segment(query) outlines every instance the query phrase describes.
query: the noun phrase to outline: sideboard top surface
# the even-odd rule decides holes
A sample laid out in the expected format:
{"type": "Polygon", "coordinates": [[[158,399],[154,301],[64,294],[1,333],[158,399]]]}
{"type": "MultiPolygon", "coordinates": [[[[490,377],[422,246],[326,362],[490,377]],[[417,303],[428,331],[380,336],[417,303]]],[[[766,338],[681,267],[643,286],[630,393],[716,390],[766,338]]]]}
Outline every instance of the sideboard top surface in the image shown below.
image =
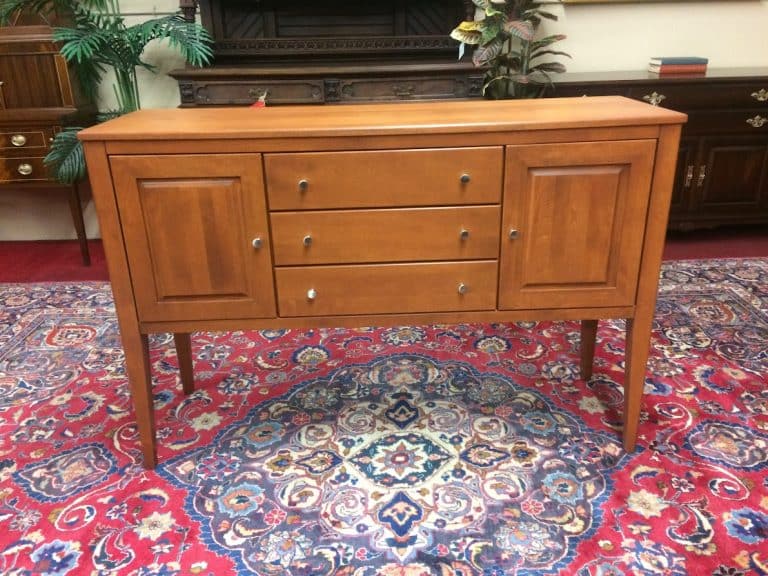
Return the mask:
{"type": "Polygon", "coordinates": [[[687,115],[618,96],[495,101],[479,100],[340,105],[336,106],[293,106],[140,110],[81,131],[78,136],[84,140],[156,140],[185,139],[189,140],[259,138],[355,136],[360,135],[394,135],[489,132],[676,124],[685,122],[687,115]]]}

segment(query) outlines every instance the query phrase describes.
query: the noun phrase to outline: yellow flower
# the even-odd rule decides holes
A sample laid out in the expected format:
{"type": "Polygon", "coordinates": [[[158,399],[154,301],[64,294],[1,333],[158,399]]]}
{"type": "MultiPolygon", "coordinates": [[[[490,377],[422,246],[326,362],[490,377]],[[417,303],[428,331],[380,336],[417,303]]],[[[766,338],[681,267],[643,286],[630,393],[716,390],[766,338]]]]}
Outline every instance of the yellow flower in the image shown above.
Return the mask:
{"type": "Polygon", "coordinates": [[[152,540],[157,540],[162,534],[170,529],[175,524],[170,512],[162,514],[156,511],[141,520],[141,521],[134,529],[140,539],[146,538],[152,540]]]}

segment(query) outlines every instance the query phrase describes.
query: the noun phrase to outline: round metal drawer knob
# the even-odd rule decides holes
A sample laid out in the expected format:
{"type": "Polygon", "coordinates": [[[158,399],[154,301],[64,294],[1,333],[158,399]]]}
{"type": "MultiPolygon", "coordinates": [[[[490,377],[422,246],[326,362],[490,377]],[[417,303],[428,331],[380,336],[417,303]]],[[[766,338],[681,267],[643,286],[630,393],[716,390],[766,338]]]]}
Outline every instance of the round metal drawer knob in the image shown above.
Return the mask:
{"type": "Polygon", "coordinates": [[[465,184],[470,182],[471,178],[471,176],[467,173],[461,174],[460,181],[465,184]]]}
{"type": "Polygon", "coordinates": [[[20,175],[27,176],[33,173],[33,168],[31,164],[27,163],[22,163],[17,167],[17,171],[20,175]]]}
{"type": "Polygon", "coordinates": [[[258,249],[262,248],[263,244],[263,241],[261,237],[257,237],[252,240],[252,244],[253,248],[258,249]]]}
{"type": "Polygon", "coordinates": [[[466,241],[469,238],[470,234],[469,230],[465,229],[462,229],[460,232],[460,238],[462,241],[466,241]]]}
{"type": "Polygon", "coordinates": [[[298,187],[299,191],[304,192],[308,189],[309,183],[310,182],[306,179],[302,179],[298,181],[298,187]]]}
{"type": "Polygon", "coordinates": [[[312,236],[308,234],[309,235],[304,236],[302,242],[305,247],[307,247],[311,246],[313,241],[312,236]]]}
{"type": "Polygon", "coordinates": [[[457,290],[460,295],[463,295],[467,293],[469,289],[467,285],[463,283],[459,283],[457,290]]]}
{"type": "Polygon", "coordinates": [[[21,134],[14,134],[11,138],[11,143],[13,146],[20,147],[24,146],[27,142],[27,137],[21,134]]]}
{"type": "Polygon", "coordinates": [[[317,291],[313,288],[312,288],[307,291],[307,300],[312,301],[316,300],[317,295],[317,291]]]}
{"type": "Polygon", "coordinates": [[[512,240],[517,239],[519,235],[519,231],[516,229],[510,229],[508,233],[508,236],[510,240],[512,240]]]}

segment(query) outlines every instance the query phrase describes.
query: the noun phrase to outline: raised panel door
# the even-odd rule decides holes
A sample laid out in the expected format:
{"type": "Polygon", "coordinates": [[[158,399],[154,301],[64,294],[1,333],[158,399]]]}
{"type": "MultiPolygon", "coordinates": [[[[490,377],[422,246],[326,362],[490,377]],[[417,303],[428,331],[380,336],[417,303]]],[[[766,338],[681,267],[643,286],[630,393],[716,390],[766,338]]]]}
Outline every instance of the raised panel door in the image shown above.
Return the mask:
{"type": "Polygon", "coordinates": [[[259,154],[229,154],[222,155],[114,156],[111,162],[133,287],[140,319],[147,321],[271,317],[276,315],[261,162],[259,154]]]}
{"type": "Polygon", "coordinates": [[[635,297],[655,150],[654,140],[636,140],[507,147],[506,164],[500,270],[499,309],[567,308],[633,305],[635,297]]]}

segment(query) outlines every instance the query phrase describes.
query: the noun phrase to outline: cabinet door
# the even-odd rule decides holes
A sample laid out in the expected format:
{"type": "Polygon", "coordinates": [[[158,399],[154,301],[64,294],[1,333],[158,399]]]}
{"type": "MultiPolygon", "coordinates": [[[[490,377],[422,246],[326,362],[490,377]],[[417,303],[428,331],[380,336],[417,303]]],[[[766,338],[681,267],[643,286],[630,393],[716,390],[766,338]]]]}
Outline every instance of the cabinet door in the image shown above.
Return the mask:
{"type": "Polygon", "coordinates": [[[261,156],[257,154],[227,154],[223,155],[114,156],[110,160],[135,296],[140,317],[144,321],[271,317],[276,314],[262,174],[261,156]]]}
{"type": "Polygon", "coordinates": [[[509,309],[626,306],[634,303],[644,231],[655,148],[655,140],[637,140],[507,147],[499,297],[499,309],[509,309]]]}
{"type": "Polygon", "coordinates": [[[743,219],[751,220],[768,215],[768,137],[764,134],[732,135],[702,138],[700,161],[695,199],[697,216],[705,218],[710,216],[714,219],[743,219]]]}

